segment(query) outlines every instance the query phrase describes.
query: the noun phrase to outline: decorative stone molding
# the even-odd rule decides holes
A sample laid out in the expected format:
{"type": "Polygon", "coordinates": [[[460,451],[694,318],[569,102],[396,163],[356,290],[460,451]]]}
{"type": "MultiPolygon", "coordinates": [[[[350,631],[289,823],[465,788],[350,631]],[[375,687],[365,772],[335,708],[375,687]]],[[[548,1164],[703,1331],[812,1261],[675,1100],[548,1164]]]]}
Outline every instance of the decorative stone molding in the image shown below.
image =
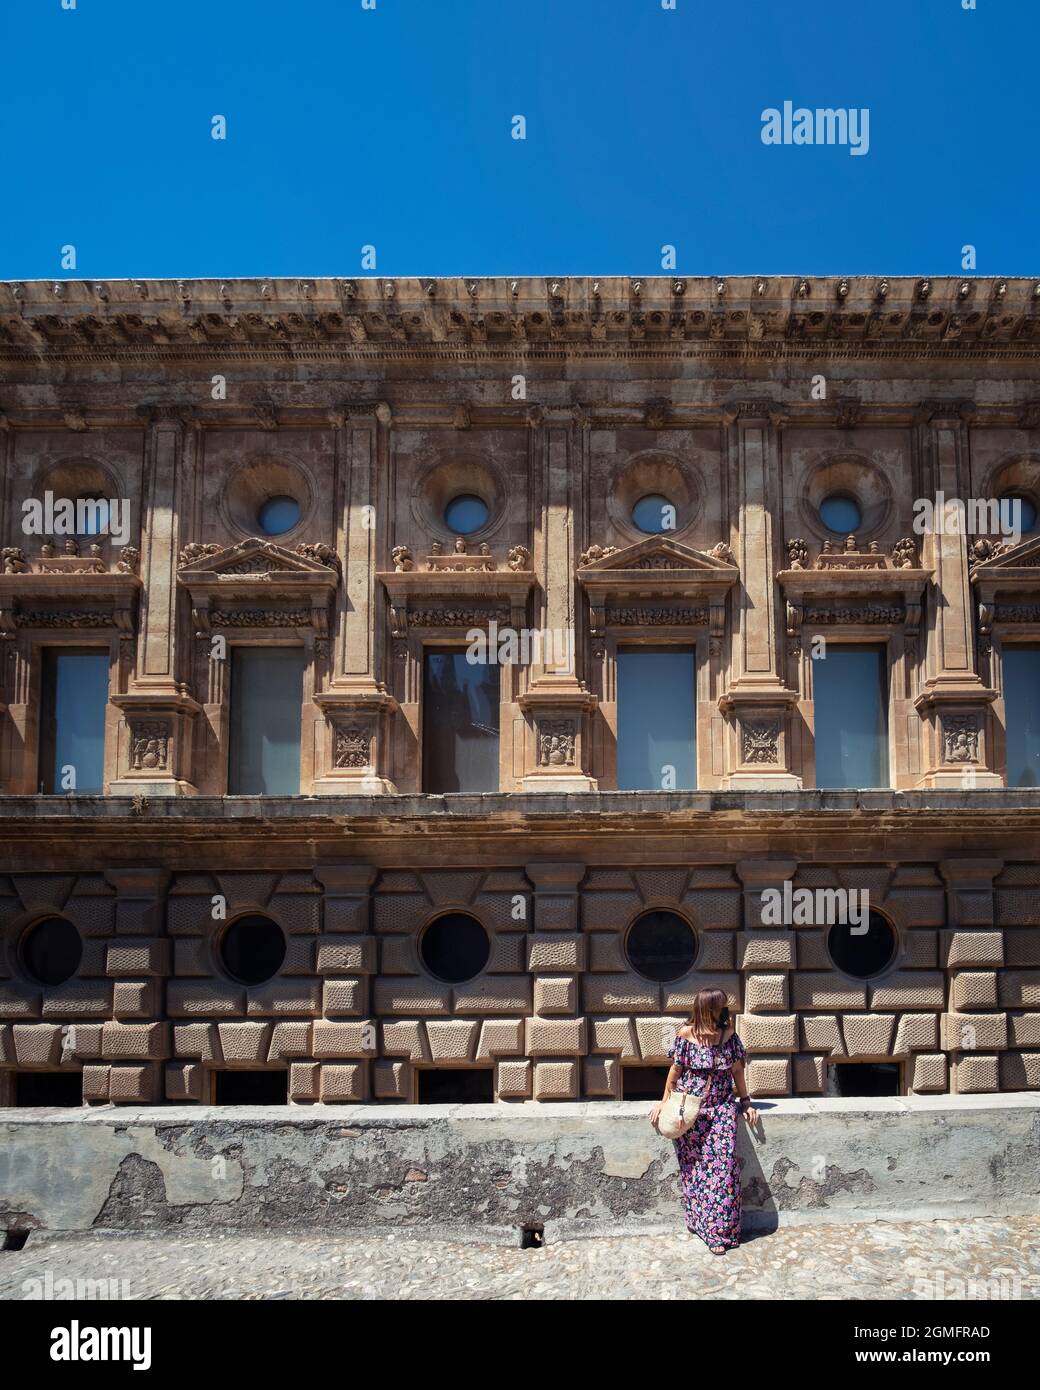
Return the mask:
{"type": "Polygon", "coordinates": [[[322,544],[301,544],[294,552],[256,537],[230,547],[190,544],[181,551],[176,583],[190,594],[195,633],[202,636],[224,625],[239,628],[293,628],[327,638],[329,603],[339,582],[340,562],[330,547],[322,544]],[[301,599],[309,602],[307,607],[298,606],[301,599]]]}
{"type": "Polygon", "coordinates": [[[591,636],[598,637],[611,625],[655,628],[672,625],[679,627],[709,626],[711,643],[720,643],[724,632],[726,595],[740,577],[728,546],[721,542],[711,554],[698,551],[666,536],[652,536],[622,549],[593,546],[582,555],[575,576],[588,597],[591,636]],[[673,605],[666,602],[674,599],[695,601],[673,605]]]}
{"type": "Polygon", "coordinates": [[[192,730],[194,719],[202,710],[184,689],[160,693],[136,691],[111,696],[111,702],[123,713],[123,727],[120,733],[118,753],[118,775],[108,788],[111,795],[152,795],[163,796],[192,794],[196,791],[191,774],[192,730]]]}
{"type": "Polygon", "coordinates": [[[574,767],[577,736],[577,725],[574,719],[536,721],[538,748],[538,766],[543,767],[574,767]]]}
{"type": "Polygon", "coordinates": [[[325,774],[315,779],[315,794],[394,794],[396,788],[389,774],[390,743],[389,722],[399,706],[382,684],[368,689],[352,689],[332,687],[315,695],[314,700],[325,716],[325,774]]]}
{"type": "Polygon", "coordinates": [[[500,570],[485,544],[476,555],[468,555],[464,539],[457,538],[459,548],[446,555],[436,543],[423,571],[416,568],[407,547],[396,547],[391,554],[395,564],[393,572],[379,572],[376,577],[389,595],[391,636],[399,642],[407,638],[409,629],[429,630],[486,627],[493,619],[520,628],[525,627],[527,596],[536,583],[526,546],[512,547],[508,567],[500,570]]]}
{"type": "Polygon", "coordinates": [[[475,554],[468,554],[466,540],[462,537],[456,537],[451,552],[445,554],[442,543],[433,541],[430,554],[427,558],[427,569],[432,572],[466,573],[471,572],[492,572],[498,569],[487,542],[481,544],[475,554]]]}
{"type": "Polygon", "coordinates": [[[778,718],[767,720],[738,717],[741,742],[741,762],[746,765],[762,764],[775,765],[780,764],[780,743],[782,731],[782,720],[778,718]]]}
{"type": "Polygon", "coordinates": [[[940,718],[940,723],[943,752],[944,763],[979,763],[980,717],[978,713],[967,714],[946,715],[940,718]]]}
{"type": "Polygon", "coordinates": [[[144,720],[127,716],[131,742],[130,767],[133,772],[160,770],[165,771],[168,766],[168,756],[172,725],[166,720],[144,720]]]}

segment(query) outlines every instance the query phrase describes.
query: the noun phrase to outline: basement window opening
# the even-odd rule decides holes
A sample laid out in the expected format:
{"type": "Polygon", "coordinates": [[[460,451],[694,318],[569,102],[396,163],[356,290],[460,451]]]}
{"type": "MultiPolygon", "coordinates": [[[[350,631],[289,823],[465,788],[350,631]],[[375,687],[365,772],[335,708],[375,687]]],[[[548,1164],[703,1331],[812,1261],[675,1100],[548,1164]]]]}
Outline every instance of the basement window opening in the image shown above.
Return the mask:
{"type": "Polygon", "coordinates": [[[541,1249],[545,1247],[544,1228],[540,1225],[525,1225],[520,1228],[520,1248],[525,1250],[530,1249],[541,1249]]]}
{"type": "Polygon", "coordinates": [[[26,1072],[15,1072],[15,1108],[73,1108],[83,1106],[82,1071],[50,1072],[26,1072]]]}
{"type": "Polygon", "coordinates": [[[214,1072],[214,1103],[218,1105],[235,1106],[264,1105],[288,1105],[288,1074],[285,1069],[261,1071],[237,1070],[223,1070],[214,1072]]]}
{"type": "Polygon", "coordinates": [[[863,1062],[859,1063],[835,1063],[829,1068],[828,1085],[828,1095],[846,1098],[863,1098],[897,1096],[901,1094],[900,1081],[900,1064],[895,1062],[863,1062]]]}
{"type": "Polygon", "coordinates": [[[420,1070],[417,1075],[419,1104],[476,1103],[492,1103],[494,1099],[493,1073],[490,1068],[420,1070]]]}
{"type": "Polygon", "coordinates": [[[27,1229],[12,1229],[5,1231],[2,1247],[3,1251],[10,1251],[14,1252],[22,1250],[25,1246],[31,1232],[27,1229]]]}
{"type": "Polygon", "coordinates": [[[670,1068],[666,1066],[622,1066],[622,1099],[629,1101],[659,1101],[663,1094],[665,1082],[670,1068]]]}

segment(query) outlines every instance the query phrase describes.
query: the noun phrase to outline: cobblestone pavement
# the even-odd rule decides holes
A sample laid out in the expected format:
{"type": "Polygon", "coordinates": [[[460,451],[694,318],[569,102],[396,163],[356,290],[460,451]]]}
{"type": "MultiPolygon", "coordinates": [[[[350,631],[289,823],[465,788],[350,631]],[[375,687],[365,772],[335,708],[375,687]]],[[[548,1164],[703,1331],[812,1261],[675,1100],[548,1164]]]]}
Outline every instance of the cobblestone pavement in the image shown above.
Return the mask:
{"type": "Polygon", "coordinates": [[[81,1297],[256,1299],[633,1299],[676,1298],[913,1299],[917,1297],[1035,1299],[1040,1295],[1040,1221],[1022,1218],[795,1227],[753,1238],[722,1257],[712,1256],[699,1241],[678,1236],[637,1235],[568,1240],[532,1250],[391,1235],[249,1234],[32,1237],[24,1250],[0,1253],[0,1298],[81,1297]],[[111,1281],[105,1286],[74,1281],[111,1281]]]}

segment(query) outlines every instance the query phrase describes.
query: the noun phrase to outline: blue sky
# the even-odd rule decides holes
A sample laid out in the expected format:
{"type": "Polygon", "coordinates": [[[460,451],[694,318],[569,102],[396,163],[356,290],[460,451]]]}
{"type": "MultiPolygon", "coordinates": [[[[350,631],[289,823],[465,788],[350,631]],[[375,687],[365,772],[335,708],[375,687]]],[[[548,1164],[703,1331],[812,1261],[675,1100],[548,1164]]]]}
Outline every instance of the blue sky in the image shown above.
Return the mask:
{"type": "Polygon", "coordinates": [[[979,0],[973,12],[956,0],[680,0],[668,11],[656,0],[376,0],[374,11],[353,0],[77,0],[1,0],[0,31],[4,206],[0,222],[0,278],[95,278],[263,275],[661,274],[661,246],[675,245],[678,273],[958,274],[963,244],[976,246],[978,274],[1034,274],[1040,271],[1036,148],[1040,127],[1033,70],[1040,45],[1040,0],[979,0]],[[853,157],[846,146],[764,146],[760,113],[787,100],[798,106],[870,109],[870,153],[853,157]],[[227,140],[211,139],[212,116],[227,118],[227,140]],[[61,247],[76,246],[76,270],[61,269],[61,247]],[[510,136],[515,114],[526,117],[526,140],[510,136]],[[375,272],[360,262],[365,245],[376,247],[375,272]]]}

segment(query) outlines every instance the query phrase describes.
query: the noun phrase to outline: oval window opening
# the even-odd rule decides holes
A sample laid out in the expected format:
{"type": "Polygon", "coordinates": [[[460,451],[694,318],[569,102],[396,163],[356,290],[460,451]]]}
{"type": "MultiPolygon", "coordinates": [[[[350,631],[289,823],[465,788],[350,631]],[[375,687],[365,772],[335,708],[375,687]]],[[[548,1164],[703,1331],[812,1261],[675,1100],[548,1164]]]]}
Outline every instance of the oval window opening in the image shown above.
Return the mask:
{"type": "Polygon", "coordinates": [[[855,922],[833,924],[829,930],[827,941],[829,953],[836,967],[845,974],[858,979],[866,979],[881,974],[893,962],[898,942],[893,927],[881,914],[871,911],[868,915],[867,929],[864,933],[855,922]]]}
{"type": "Polygon", "coordinates": [[[258,515],[259,525],[265,534],[276,535],[290,531],[298,523],[300,516],[300,507],[294,498],[282,495],[270,498],[261,505],[258,515]]]}
{"type": "Polygon", "coordinates": [[[845,536],[856,533],[862,522],[862,514],[858,503],[850,497],[834,494],[824,499],[819,506],[820,519],[827,528],[836,533],[845,536]]]}
{"type": "Polygon", "coordinates": [[[39,984],[49,986],[62,985],[76,974],[82,957],[82,943],[76,928],[68,921],[58,918],[47,918],[33,926],[24,939],[22,949],[22,963],[27,973],[39,984]]]}
{"type": "Polygon", "coordinates": [[[461,535],[471,534],[481,529],[487,522],[489,515],[489,508],[481,498],[472,494],[464,494],[454,498],[446,507],[444,516],[446,525],[454,534],[461,535]]]}
{"type": "Polygon", "coordinates": [[[284,962],[286,951],[286,940],[281,928],[268,918],[256,915],[239,918],[229,926],[221,943],[220,953],[223,964],[229,975],[239,983],[250,986],[265,983],[276,975],[284,962]]]}
{"type": "Polygon", "coordinates": [[[658,534],[675,529],[676,509],[663,495],[646,495],[634,504],[632,515],[633,522],[637,528],[647,534],[658,534]]]}
{"type": "Polygon", "coordinates": [[[110,504],[107,499],[92,495],[78,498],[76,504],[77,534],[85,536],[95,536],[109,533],[110,527],[110,504]]]}
{"type": "Polygon", "coordinates": [[[1037,507],[1029,497],[1020,493],[1006,493],[1000,499],[1001,527],[1024,536],[1032,532],[1037,524],[1037,507]]]}
{"type": "Polygon", "coordinates": [[[474,918],[466,914],[454,913],[437,919],[427,927],[420,944],[420,955],[426,969],[438,979],[446,983],[458,984],[473,979],[485,969],[490,956],[490,942],[484,927],[474,918]]]}
{"type": "Polygon", "coordinates": [[[626,946],[627,956],[634,970],[647,979],[657,982],[670,982],[685,976],[693,966],[697,947],[695,934],[689,924],[677,914],[665,911],[651,911],[638,918],[629,931],[626,946]]]}

